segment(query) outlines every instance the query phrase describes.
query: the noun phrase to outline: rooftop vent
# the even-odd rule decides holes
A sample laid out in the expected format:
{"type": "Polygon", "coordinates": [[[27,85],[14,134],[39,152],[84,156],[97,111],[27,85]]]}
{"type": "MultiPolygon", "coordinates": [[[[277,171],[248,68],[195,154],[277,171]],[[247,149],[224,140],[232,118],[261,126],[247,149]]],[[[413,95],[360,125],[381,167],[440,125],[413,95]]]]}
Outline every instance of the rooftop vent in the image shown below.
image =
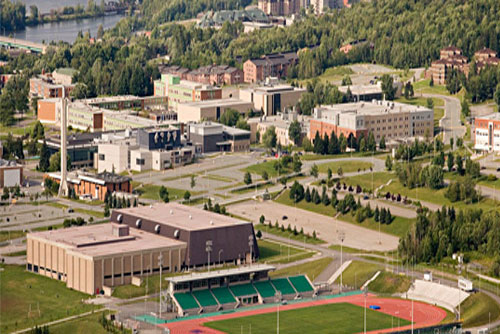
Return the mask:
{"type": "Polygon", "coordinates": [[[174,232],[174,236],[177,240],[178,238],[179,240],[180,232],[179,230],[175,230],[174,232]]]}
{"type": "Polygon", "coordinates": [[[161,226],[162,225],[158,224],[154,227],[156,228],[154,229],[157,234],[161,233],[160,232],[161,226]]]}
{"type": "Polygon", "coordinates": [[[210,224],[210,225],[214,225],[214,223],[211,219],[210,224]]]}
{"type": "Polygon", "coordinates": [[[137,219],[136,224],[136,226],[139,230],[141,228],[142,224],[142,220],[141,219],[137,219]]]}
{"type": "Polygon", "coordinates": [[[117,218],[117,222],[121,224],[123,220],[123,218],[122,214],[118,214],[117,218]]]}

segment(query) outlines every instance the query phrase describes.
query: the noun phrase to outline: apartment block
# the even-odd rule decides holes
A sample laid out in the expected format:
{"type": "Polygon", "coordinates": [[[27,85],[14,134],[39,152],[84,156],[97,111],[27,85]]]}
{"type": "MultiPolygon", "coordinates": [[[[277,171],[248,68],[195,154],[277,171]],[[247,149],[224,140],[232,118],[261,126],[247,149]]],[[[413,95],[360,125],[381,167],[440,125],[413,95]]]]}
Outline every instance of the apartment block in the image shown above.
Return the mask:
{"type": "Polygon", "coordinates": [[[283,78],[287,77],[289,68],[298,62],[298,56],[296,52],[289,52],[285,53],[281,53],[264,55],[260,58],[250,59],[245,62],[243,66],[244,77],[244,81],[248,83],[255,83],[264,81],[266,78],[271,77],[283,78]]]}

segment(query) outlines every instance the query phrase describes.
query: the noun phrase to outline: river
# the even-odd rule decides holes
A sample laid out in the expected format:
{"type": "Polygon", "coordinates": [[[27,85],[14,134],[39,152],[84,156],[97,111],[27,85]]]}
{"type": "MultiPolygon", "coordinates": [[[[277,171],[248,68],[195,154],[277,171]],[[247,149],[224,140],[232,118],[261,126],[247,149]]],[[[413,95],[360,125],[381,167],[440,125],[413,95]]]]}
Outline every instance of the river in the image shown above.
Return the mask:
{"type": "MultiPolygon", "coordinates": [[[[58,23],[47,23],[35,26],[28,26],[25,30],[11,33],[13,37],[39,43],[45,42],[47,44],[53,41],[64,41],[70,43],[75,41],[79,31],[85,32],[89,31],[91,35],[95,37],[97,33],[98,28],[102,23],[104,30],[114,27],[119,20],[127,14],[114,15],[95,18],[56,22],[58,23]]],[[[26,11],[29,15],[29,5],[36,5],[41,13],[48,13],[52,9],[57,9],[66,6],[75,6],[79,4],[87,6],[87,0],[21,0],[26,6],[26,11]]],[[[96,1],[99,6],[100,1],[96,1]]]]}

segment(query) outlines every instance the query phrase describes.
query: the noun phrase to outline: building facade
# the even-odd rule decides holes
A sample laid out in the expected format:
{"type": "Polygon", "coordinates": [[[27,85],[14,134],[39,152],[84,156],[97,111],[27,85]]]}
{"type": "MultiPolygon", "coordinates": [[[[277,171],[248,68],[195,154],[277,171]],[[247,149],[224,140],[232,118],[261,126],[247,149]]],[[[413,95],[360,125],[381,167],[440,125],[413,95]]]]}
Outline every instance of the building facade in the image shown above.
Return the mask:
{"type": "Polygon", "coordinates": [[[188,138],[194,145],[199,145],[202,153],[217,152],[242,152],[250,150],[250,132],[245,130],[225,126],[219,123],[207,122],[201,123],[192,123],[188,124],[188,138]]]}
{"type": "Polygon", "coordinates": [[[293,14],[296,14],[300,12],[300,0],[258,0],[258,8],[268,15],[273,16],[289,16],[293,14]]]}
{"type": "Polygon", "coordinates": [[[298,56],[296,52],[288,52],[286,53],[281,53],[265,55],[260,58],[250,59],[245,62],[243,66],[244,80],[247,83],[255,83],[264,81],[266,78],[271,77],[283,78],[287,77],[289,67],[298,63],[298,56]]]}
{"type": "Polygon", "coordinates": [[[287,109],[295,107],[306,90],[305,89],[281,84],[275,85],[268,85],[252,88],[248,88],[240,89],[240,99],[252,103],[254,110],[262,111],[263,115],[270,116],[275,115],[279,112],[283,112],[287,109]]]}
{"type": "Polygon", "coordinates": [[[500,113],[494,113],[489,115],[478,117],[474,120],[472,132],[472,135],[474,139],[474,149],[478,151],[495,152],[500,152],[500,113]]]}
{"type": "Polygon", "coordinates": [[[463,56],[462,50],[453,46],[450,46],[440,50],[440,59],[432,62],[429,70],[427,76],[432,78],[435,84],[439,84],[442,85],[446,84],[451,72],[454,70],[461,72],[468,75],[469,66],[467,57],[463,56]]]}
{"type": "Polygon", "coordinates": [[[179,122],[184,123],[205,121],[203,120],[212,121],[218,121],[223,114],[229,109],[237,111],[241,114],[244,115],[254,108],[252,102],[232,98],[228,99],[213,100],[182,103],[178,105],[177,115],[179,122]]]}
{"type": "Polygon", "coordinates": [[[8,187],[21,186],[23,185],[23,166],[16,163],[16,161],[12,161],[0,159],[0,188],[8,187]]]}
{"type": "Polygon", "coordinates": [[[387,140],[394,139],[433,136],[434,126],[434,114],[433,110],[419,106],[415,106],[389,101],[374,101],[370,102],[361,102],[315,107],[313,119],[310,120],[310,127],[309,138],[313,140],[318,132],[320,136],[328,135],[329,137],[333,131],[339,137],[342,133],[347,139],[351,136],[357,140],[361,135],[366,137],[371,131],[378,142],[383,136],[387,140]]]}

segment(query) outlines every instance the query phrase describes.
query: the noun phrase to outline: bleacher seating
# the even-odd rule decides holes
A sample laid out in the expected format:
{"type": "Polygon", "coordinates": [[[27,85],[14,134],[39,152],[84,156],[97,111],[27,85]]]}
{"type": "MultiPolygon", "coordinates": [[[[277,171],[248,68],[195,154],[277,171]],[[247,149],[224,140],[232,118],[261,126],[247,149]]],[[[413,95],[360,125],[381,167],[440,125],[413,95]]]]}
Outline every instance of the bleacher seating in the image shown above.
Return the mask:
{"type": "Polygon", "coordinates": [[[256,295],[257,293],[255,289],[251,283],[247,283],[249,284],[243,284],[231,286],[230,287],[231,290],[234,295],[240,297],[245,296],[256,295]]]}
{"type": "Polygon", "coordinates": [[[294,294],[296,293],[294,289],[288,280],[289,279],[283,278],[279,278],[271,280],[272,285],[279,291],[284,295],[294,294]]]}
{"type": "Polygon", "coordinates": [[[201,290],[193,291],[193,296],[198,300],[199,304],[203,307],[214,306],[218,306],[217,302],[211,293],[209,289],[203,289],[205,290],[201,290]]]}
{"type": "Polygon", "coordinates": [[[260,282],[254,282],[254,287],[255,287],[262,298],[267,298],[272,297],[274,296],[276,292],[274,288],[269,281],[262,281],[260,282]]]}
{"type": "Polygon", "coordinates": [[[194,309],[199,308],[199,306],[192,294],[188,292],[184,293],[175,293],[174,296],[183,310],[194,309]]]}
{"type": "Polygon", "coordinates": [[[302,293],[309,292],[314,290],[310,283],[305,276],[301,275],[299,276],[289,277],[289,279],[292,284],[297,292],[302,293]]]}
{"type": "Polygon", "coordinates": [[[411,299],[423,301],[431,304],[435,304],[451,311],[455,308],[471,295],[467,292],[461,291],[457,288],[444,285],[433,282],[430,282],[422,280],[415,280],[413,287],[408,290],[407,297],[411,299]]]}
{"type": "Polygon", "coordinates": [[[212,291],[213,295],[215,296],[219,303],[220,304],[224,304],[235,303],[236,301],[231,293],[227,287],[221,287],[217,288],[213,288],[212,291]]]}

